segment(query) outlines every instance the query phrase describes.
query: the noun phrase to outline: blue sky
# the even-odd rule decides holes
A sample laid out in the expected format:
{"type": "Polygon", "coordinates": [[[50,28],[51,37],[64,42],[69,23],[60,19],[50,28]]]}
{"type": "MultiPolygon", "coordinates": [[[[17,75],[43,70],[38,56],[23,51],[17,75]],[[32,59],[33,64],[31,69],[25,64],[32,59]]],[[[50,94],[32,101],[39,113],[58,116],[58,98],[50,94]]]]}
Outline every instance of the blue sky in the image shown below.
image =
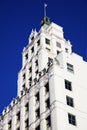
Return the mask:
{"type": "Polygon", "coordinates": [[[47,16],[50,17],[51,21],[63,27],[64,33],[65,38],[70,40],[72,44],[73,50],[75,52],[82,56],[87,62],[87,0],[37,0],[0,0],[0,114],[5,106],[6,107],[17,94],[17,76],[18,72],[21,68],[22,62],[22,55],[21,55],[23,47],[27,45],[29,35],[32,29],[36,28],[37,32],[40,28],[40,21],[43,16],[43,8],[44,2],[47,3],[47,16]]]}

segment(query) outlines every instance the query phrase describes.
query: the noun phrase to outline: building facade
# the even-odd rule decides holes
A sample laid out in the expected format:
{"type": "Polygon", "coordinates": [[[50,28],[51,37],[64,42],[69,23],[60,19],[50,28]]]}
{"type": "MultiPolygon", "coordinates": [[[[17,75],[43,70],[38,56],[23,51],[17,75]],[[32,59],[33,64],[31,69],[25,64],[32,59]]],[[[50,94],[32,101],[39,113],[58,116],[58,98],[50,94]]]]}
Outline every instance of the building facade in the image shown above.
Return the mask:
{"type": "Polygon", "coordinates": [[[63,28],[60,26],[54,23],[50,22],[49,18],[45,16],[41,21],[41,27],[39,31],[33,30],[32,31],[29,37],[29,42],[27,46],[23,48],[22,59],[22,67],[18,74],[18,90],[17,97],[14,99],[12,101],[3,111],[1,116],[0,117],[0,130],[71,130],[87,130],[87,104],[85,101],[87,98],[87,62],[84,61],[82,57],[72,52],[72,47],[71,43],[64,38],[63,28]]]}

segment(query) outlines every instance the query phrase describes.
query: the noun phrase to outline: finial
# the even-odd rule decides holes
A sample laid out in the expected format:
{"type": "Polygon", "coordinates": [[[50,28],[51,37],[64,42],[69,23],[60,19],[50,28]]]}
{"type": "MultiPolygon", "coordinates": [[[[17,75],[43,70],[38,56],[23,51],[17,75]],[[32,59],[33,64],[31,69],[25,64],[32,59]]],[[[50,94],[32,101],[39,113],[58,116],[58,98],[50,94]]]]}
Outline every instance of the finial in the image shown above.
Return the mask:
{"type": "Polygon", "coordinates": [[[48,4],[44,3],[44,17],[46,17],[46,9],[47,5],[48,4]]]}
{"type": "Polygon", "coordinates": [[[46,15],[46,9],[47,5],[48,4],[44,3],[44,16],[41,20],[40,26],[41,24],[41,26],[46,25],[50,25],[50,20],[46,15]]]}

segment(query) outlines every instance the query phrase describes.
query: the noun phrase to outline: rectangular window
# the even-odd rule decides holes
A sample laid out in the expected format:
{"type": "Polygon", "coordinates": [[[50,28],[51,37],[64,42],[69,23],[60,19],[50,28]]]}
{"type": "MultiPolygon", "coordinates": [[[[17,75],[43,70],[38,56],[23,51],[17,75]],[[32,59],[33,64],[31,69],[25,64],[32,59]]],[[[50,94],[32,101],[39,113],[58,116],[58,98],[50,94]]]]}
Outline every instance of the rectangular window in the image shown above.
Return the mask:
{"type": "Polygon", "coordinates": [[[23,77],[23,79],[24,81],[26,76],[24,72],[23,77]]]}
{"type": "Polygon", "coordinates": [[[73,115],[69,113],[68,114],[68,119],[69,123],[76,126],[76,119],[75,115],[73,115]]]}
{"type": "Polygon", "coordinates": [[[20,130],[20,127],[19,127],[15,130],[20,130]]]}
{"type": "Polygon", "coordinates": [[[36,72],[36,76],[38,74],[38,70],[36,70],[35,74],[36,72]]]}
{"type": "Polygon", "coordinates": [[[50,49],[46,47],[46,50],[50,52],[51,50],[50,49]]]}
{"type": "Polygon", "coordinates": [[[70,81],[66,80],[65,81],[65,88],[71,91],[72,91],[72,83],[70,81]]]}
{"type": "Polygon", "coordinates": [[[48,93],[49,91],[49,85],[48,81],[45,85],[45,92],[48,93]]]}
{"type": "Polygon", "coordinates": [[[11,130],[12,125],[12,121],[11,119],[8,123],[8,130],[11,130]]]}
{"type": "Polygon", "coordinates": [[[35,61],[36,66],[38,66],[38,60],[35,61]]]}
{"type": "Polygon", "coordinates": [[[50,40],[46,38],[45,41],[46,44],[50,45],[50,40]]]}
{"type": "Polygon", "coordinates": [[[39,102],[39,91],[35,96],[36,102],[39,102]]]}
{"type": "Polygon", "coordinates": [[[37,126],[35,130],[40,130],[40,126],[41,125],[37,126]]]}
{"type": "Polygon", "coordinates": [[[37,43],[38,47],[40,44],[40,40],[38,40],[37,43]]]}
{"type": "Polygon", "coordinates": [[[23,83],[22,88],[25,89],[25,84],[24,85],[23,83]]]}
{"type": "Polygon", "coordinates": [[[65,52],[68,53],[68,48],[65,48],[65,52]]]}
{"type": "Polygon", "coordinates": [[[30,76],[29,81],[32,82],[32,77],[31,78],[30,76]]]}
{"type": "Polygon", "coordinates": [[[73,98],[72,98],[68,96],[66,96],[67,105],[72,106],[70,107],[74,107],[73,98]]]}
{"type": "Polygon", "coordinates": [[[29,110],[29,103],[26,103],[25,107],[25,111],[28,112],[29,110]]]}
{"type": "Polygon", "coordinates": [[[46,106],[46,109],[49,109],[50,107],[50,102],[49,97],[48,100],[47,98],[45,102],[46,106]]]}
{"type": "Polygon", "coordinates": [[[29,124],[29,119],[26,119],[25,122],[25,126],[26,130],[28,130],[29,124]]]}
{"type": "Polygon", "coordinates": [[[73,65],[72,65],[68,63],[67,64],[67,70],[71,72],[74,72],[73,65]]]}
{"type": "Polygon", "coordinates": [[[50,115],[46,118],[46,122],[47,130],[49,130],[49,129],[51,126],[51,119],[50,115]]]}
{"type": "Polygon", "coordinates": [[[30,74],[32,71],[32,67],[30,67],[29,70],[30,74]]]}
{"type": "Polygon", "coordinates": [[[34,51],[34,47],[32,47],[31,50],[32,54],[34,51]]]}
{"type": "Polygon", "coordinates": [[[25,56],[26,61],[28,58],[28,52],[25,56]]]}
{"type": "Polygon", "coordinates": [[[33,37],[32,35],[31,40],[34,40],[34,36],[33,37]]]}
{"type": "Polygon", "coordinates": [[[58,42],[56,42],[56,46],[60,48],[61,48],[61,44],[58,42]]]}
{"type": "Polygon", "coordinates": [[[48,58],[48,67],[50,67],[53,63],[53,59],[49,57],[48,58]]]}
{"type": "Polygon", "coordinates": [[[40,109],[38,109],[40,108],[36,109],[35,113],[36,115],[36,119],[40,118],[40,109]]]}
{"type": "Polygon", "coordinates": [[[57,55],[61,52],[57,50],[57,55]]]}
{"type": "Polygon", "coordinates": [[[17,122],[21,121],[20,120],[20,112],[18,112],[16,116],[17,118],[17,122]]]}

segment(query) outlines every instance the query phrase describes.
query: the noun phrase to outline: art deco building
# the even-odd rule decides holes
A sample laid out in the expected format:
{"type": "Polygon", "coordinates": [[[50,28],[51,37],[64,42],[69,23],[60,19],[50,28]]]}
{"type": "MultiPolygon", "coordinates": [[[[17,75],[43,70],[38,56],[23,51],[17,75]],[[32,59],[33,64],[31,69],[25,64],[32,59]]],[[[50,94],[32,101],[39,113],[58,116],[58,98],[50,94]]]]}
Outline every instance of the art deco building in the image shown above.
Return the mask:
{"type": "Polygon", "coordinates": [[[87,130],[87,100],[86,102],[87,96],[87,62],[84,61],[82,57],[72,52],[72,47],[71,43],[64,38],[63,28],[60,26],[52,22],[50,22],[50,20],[46,15],[41,21],[41,27],[39,31],[33,30],[32,31],[29,37],[29,42],[27,46],[23,48],[22,59],[22,67],[18,74],[18,90],[17,97],[14,99],[12,101],[3,111],[1,116],[0,117],[0,130],[87,130]]]}

